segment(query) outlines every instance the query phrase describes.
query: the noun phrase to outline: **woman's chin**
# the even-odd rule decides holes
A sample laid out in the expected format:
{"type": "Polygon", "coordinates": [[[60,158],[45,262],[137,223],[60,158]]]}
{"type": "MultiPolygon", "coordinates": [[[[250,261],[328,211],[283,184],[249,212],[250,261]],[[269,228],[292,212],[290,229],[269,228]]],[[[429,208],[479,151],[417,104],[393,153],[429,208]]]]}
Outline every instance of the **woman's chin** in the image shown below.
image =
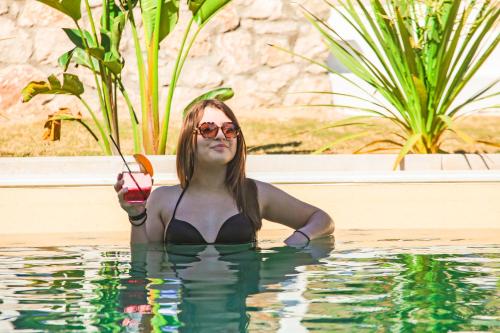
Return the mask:
{"type": "Polygon", "coordinates": [[[210,164],[225,165],[229,163],[233,158],[233,156],[232,156],[226,152],[213,152],[208,155],[209,156],[204,156],[204,158],[202,158],[203,162],[210,164]]]}

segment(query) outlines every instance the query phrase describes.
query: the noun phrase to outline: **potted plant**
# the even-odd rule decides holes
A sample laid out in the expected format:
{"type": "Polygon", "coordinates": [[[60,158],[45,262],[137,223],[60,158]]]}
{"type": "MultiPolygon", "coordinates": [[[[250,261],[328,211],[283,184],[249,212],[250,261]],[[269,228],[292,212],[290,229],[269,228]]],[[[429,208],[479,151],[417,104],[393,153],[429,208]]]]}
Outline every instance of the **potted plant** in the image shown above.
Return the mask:
{"type": "MultiPolygon", "coordinates": [[[[332,104],[327,106],[357,109],[366,115],[350,117],[323,127],[321,129],[342,126],[359,125],[370,126],[366,121],[375,116],[390,120],[400,130],[387,133],[393,135],[380,140],[373,140],[356,151],[356,153],[395,149],[399,152],[393,168],[397,167],[407,153],[423,154],[443,152],[441,148],[445,132],[450,131],[468,143],[476,142],[500,147],[499,143],[482,140],[474,140],[456,127],[456,121],[466,113],[459,113],[467,106],[499,95],[498,79],[485,83],[483,88],[461,102],[456,99],[464,93],[464,88],[500,42],[500,35],[493,33],[499,22],[500,9],[495,1],[488,0],[482,1],[403,0],[373,1],[350,0],[331,2],[324,0],[342,20],[331,24],[319,18],[307,8],[301,6],[305,16],[323,37],[326,44],[334,57],[360,80],[355,80],[333,68],[316,60],[285,50],[324,68],[331,73],[339,76],[359,90],[359,95],[328,92],[323,93],[346,96],[355,101],[369,103],[370,107],[362,108],[351,105],[332,104]],[[347,24],[372,53],[372,58],[365,54],[351,41],[347,40],[337,29],[341,24],[347,24]],[[372,88],[375,93],[364,88],[359,81],[372,88]]],[[[317,154],[326,150],[341,141],[373,134],[373,129],[338,139],[318,149],[317,154]]],[[[490,102],[491,109],[499,107],[490,102]]]]}

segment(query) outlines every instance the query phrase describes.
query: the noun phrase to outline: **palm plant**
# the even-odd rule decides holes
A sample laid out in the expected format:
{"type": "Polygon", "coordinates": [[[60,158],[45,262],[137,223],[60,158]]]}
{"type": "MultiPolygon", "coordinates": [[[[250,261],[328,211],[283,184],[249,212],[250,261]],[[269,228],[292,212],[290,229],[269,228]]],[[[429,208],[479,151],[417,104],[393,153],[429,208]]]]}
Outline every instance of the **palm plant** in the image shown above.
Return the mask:
{"type": "MultiPolygon", "coordinates": [[[[357,152],[369,152],[396,148],[399,152],[394,169],[407,153],[440,153],[445,132],[450,131],[468,143],[478,142],[499,147],[498,143],[474,139],[456,128],[456,120],[469,112],[461,112],[468,105],[500,95],[497,85],[499,79],[490,82],[463,102],[458,102],[456,97],[463,95],[464,88],[497,46],[500,38],[494,31],[499,22],[500,8],[497,1],[485,0],[481,1],[471,0],[460,1],[444,0],[374,0],[368,1],[350,0],[331,2],[324,0],[352,29],[374,55],[370,58],[364,54],[351,42],[346,40],[334,26],[319,18],[306,8],[301,7],[306,18],[319,31],[332,54],[359,79],[373,88],[379,96],[375,95],[344,74],[316,60],[293,54],[323,67],[331,73],[338,75],[359,89],[367,97],[333,92],[320,92],[335,95],[343,95],[355,100],[371,104],[366,108],[358,108],[352,105],[340,105],[330,104],[326,106],[353,108],[370,114],[345,119],[342,123],[331,124],[322,128],[358,124],[373,116],[380,116],[393,122],[401,130],[392,132],[398,139],[375,140],[360,148],[357,152]],[[381,147],[373,148],[378,144],[385,144],[381,147]]],[[[328,150],[337,142],[350,138],[343,138],[321,148],[317,152],[328,150]]],[[[357,133],[356,137],[370,135],[370,131],[357,133]]],[[[491,109],[499,107],[490,102],[491,109]]]]}
{"type": "MultiPolygon", "coordinates": [[[[128,109],[132,126],[135,154],[144,150],[147,154],[165,154],[169,122],[174,91],[183,66],[199,32],[219,10],[223,8],[231,0],[186,0],[192,15],[185,31],[169,85],[167,101],[161,125],[159,106],[160,95],[159,86],[158,56],[160,44],[174,29],[178,21],[180,0],[102,0],[102,15],[97,26],[88,0],[84,0],[91,31],[85,30],[82,26],[81,0],[37,0],[69,16],[74,22],[76,29],[63,29],[75,47],[61,56],[58,61],[64,72],[61,80],[55,75],[50,75],[47,81],[32,81],[23,90],[23,101],[26,102],[38,94],[68,94],[78,98],[90,114],[99,132],[99,138],[82,119],[80,115],[72,115],[65,112],[58,112],[50,117],[49,121],[71,120],[80,122],[98,142],[105,154],[112,154],[109,135],[119,144],[118,111],[118,91],[123,96],[128,109]],[[126,61],[120,53],[119,46],[127,22],[131,28],[138,70],[142,117],[140,123],[121,76],[126,61]],[[77,75],[67,72],[70,65],[85,67],[92,72],[97,93],[102,120],[98,119],[97,114],[83,98],[84,88],[83,84],[77,75]],[[139,4],[144,34],[140,39],[133,11],[139,4]],[[195,23],[197,27],[193,29],[195,23]]],[[[231,88],[218,88],[199,96],[195,100],[214,98],[225,100],[233,97],[231,88]]]]}

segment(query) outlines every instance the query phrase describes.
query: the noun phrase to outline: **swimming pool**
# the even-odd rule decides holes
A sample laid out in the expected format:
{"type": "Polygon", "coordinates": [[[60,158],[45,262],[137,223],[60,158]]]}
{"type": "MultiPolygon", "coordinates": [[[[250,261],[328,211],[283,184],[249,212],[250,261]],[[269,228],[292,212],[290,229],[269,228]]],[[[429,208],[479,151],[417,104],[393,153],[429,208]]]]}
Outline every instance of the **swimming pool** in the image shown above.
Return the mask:
{"type": "Polygon", "coordinates": [[[492,241],[468,241],[467,236],[431,237],[405,232],[405,237],[390,232],[350,231],[329,239],[319,240],[305,249],[288,248],[272,237],[262,241],[257,249],[247,245],[215,246],[168,246],[130,247],[126,245],[9,246],[0,248],[0,332],[16,330],[35,332],[41,331],[166,332],[333,332],[492,331],[500,330],[498,290],[500,259],[500,247],[492,241]]]}

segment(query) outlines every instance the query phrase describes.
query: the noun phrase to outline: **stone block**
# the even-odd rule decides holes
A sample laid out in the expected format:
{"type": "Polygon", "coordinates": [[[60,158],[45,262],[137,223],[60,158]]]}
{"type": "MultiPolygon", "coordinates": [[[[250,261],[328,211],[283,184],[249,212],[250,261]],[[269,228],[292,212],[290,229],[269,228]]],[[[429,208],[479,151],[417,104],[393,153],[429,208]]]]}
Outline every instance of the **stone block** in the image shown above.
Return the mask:
{"type": "Polygon", "coordinates": [[[327,94],[307,93],[302,93],[300,92],[315,91],[331,91],[330,83],[327,75],[304,75],[299,77],[291,83],[284,98],[284,105],[291,105],[314,104],[326,104],[331,102],[331,96],[327,94]]]}
{"type": "Polygon", "coordinates": [[[31,81],[42,80],[46,80],[47,76],[36,68],[29,65],[13,65],[7,67],[0,71],[0,112],[6,117],[8,121],[16,123],[21,122],[29,122],[46,117],[50,112],[50,108],[46,105],[54,96],[46,95],[39,95],[35,97],[28,103],[22,103],[21,98],[21,90],[31,81]]]}
{"type": "Polygon", "coordinates": [[[239,29],[234,31],[233,31],[216,36],[215,49],[222,59],[220,67],[225,73],[238,74],[247,73],[259,67],[259,59],[255,55],[256,52],[252,35],[249,31],[239,29]]]}
{"type": "Polygon", "coordinates": [[[324,43],[322,42],[320,34],[315,31],[304,32],[302,30],[295,43],[293,51],[298,54],[316,60],[325,60],[328,54],[328,50],[324,43]],[[321,57],[323,59],[317,59],[321,57]]]}
{"type": "Polygon", "coordinates": [[[9,17],[15,19],[18,17],[20,10],[20,8],[19,1],[14,1],[10,3],[9,10],[9,17]]]}
{"type": "Polygon", "coordinates": [[[208,30],[214,33],[223,33],[227,32],[232,31],[239,27],[240,23],[240,16],[237,11],[235,7],[234,3],[230,3],[223,9],[213,17],[208,25],[203,30],[208,30]]]}
{"type": "Polygon", "coordinates": [[[314,74],[325,74],[329,72],[324,68],[318,65],[314,64],[311,64],[306,67],[305,67],[304,71],[307,73],[314,74]]]}
{"type": "Polygon", "coordinates": [[[4,17],[0,17],[0,29],[2,36],[13,37],[11,38],[0,41],[0,63],[14,64],[17,63],[26,63],[32,54],[32,42],[30,36],[25,30],[16,28],[14,21],[4,17]]]}
{"type": "Polygon", "coordinates": [[[9,5],[6,1],[2,1],[1,3],[0,1],[0,15],[3,15],[8,13],[9,11],[9,5]]]}
{"type": "Polygon", "coordinates": [[[223,82],[223,78],[222,76],[213,65],[203,59],[193,59],[186,62],[180,76],[178,84],[184,86],[198,88],[202,88],[211,89],[220,86],[223,82]]]}
{"type": "Polygon", "coordinates": [[[255,33],[260,35],[267,34],[292,35],[297,34],[299,30],[299,22],[290,20],[280,21],[275,21],[247,20],[242,21],[242,26],[247,27],[251,27],[255,33]]]}
{"type": "MultiPolygon", "coordinates": [[[[315,14],[319,18],[324,20],[328,19],[329,16],[331,11],[331,7],[327,4],[326,4],[324,0],[302,0],[301,5],[315,14]]],[[[303,16],[300,12],[299,16],[303,16]]]]}
{"type": "Polygon", "coordinates": [[[235,96],[230,100],[235,112],[239,109],[242,112],[246,112],[270,105],[274,105],[280,103],[281,101],[277,94],[273,92],[267,92],[260,90],[259,83],[256,78],[251,76],[235,75],[228,78],[225,86],[232,87],[235,92],[235,96]]]}
{"type": "Polygon", "coordinates": [[[73,27],[74,23],[70,17],[55,9],[49,6],[34,0],[28,0],[22,8],[17,21],[18,25],[22,27],[45,27],[49,26],[54,27],[73,27]]]}
{"type": "Polygon", "coordinates": [[[259,84],[259,91],[278,93],[278,91],[286,86],[292,79],[297,77],[300,71],[299,67],[294,64],[288,64],[270,69],[264,69],[260,70],[255,74],[255,78],[259,84]]]}
{"type": "Polygon", "coordinates": [[[293,62],[293,56],[285,51],[284,51],[276,47],[279,47],[286,49],[290,49],[289,39],[285,37],[273,35],[267,35],[261,37],[257,39],[256,44],[257,55],[259,56],[261,64],[266,65],[270,67],[274,67],[293,62]],[[271,45],[273,45],[277,46],[275,47],[271,45]]]}
{"type": "MultiPolygon", "coordinates": [[[[42,80],[46,80],[47,76],[42,72],[36,68],[30,65],[12,65],[0,70],[0,110],[8,109],[9,108],[16,104],[21,103],[21,90],[31,81],[42,80]]],[[[46,100],[47,98],[43,95],[38,99],[46,100]]]]}
{"type": "Polygon", "coordinates": [[[33,60],[42,64],[50,64],[54,66],[58,66],[58,59],[61,55],[70,50],[74,47],[74,45],[60,28],[52,28],[36,28],[34,35],[34,47],[33,60]]]}
{"type": "Polygon", "coordinates": [[[241,16],[245,18],[274,20],[279,19],[283,14],[283,4],[282,0],[252,0],[244,3],[241,7],[241,16]]]}

